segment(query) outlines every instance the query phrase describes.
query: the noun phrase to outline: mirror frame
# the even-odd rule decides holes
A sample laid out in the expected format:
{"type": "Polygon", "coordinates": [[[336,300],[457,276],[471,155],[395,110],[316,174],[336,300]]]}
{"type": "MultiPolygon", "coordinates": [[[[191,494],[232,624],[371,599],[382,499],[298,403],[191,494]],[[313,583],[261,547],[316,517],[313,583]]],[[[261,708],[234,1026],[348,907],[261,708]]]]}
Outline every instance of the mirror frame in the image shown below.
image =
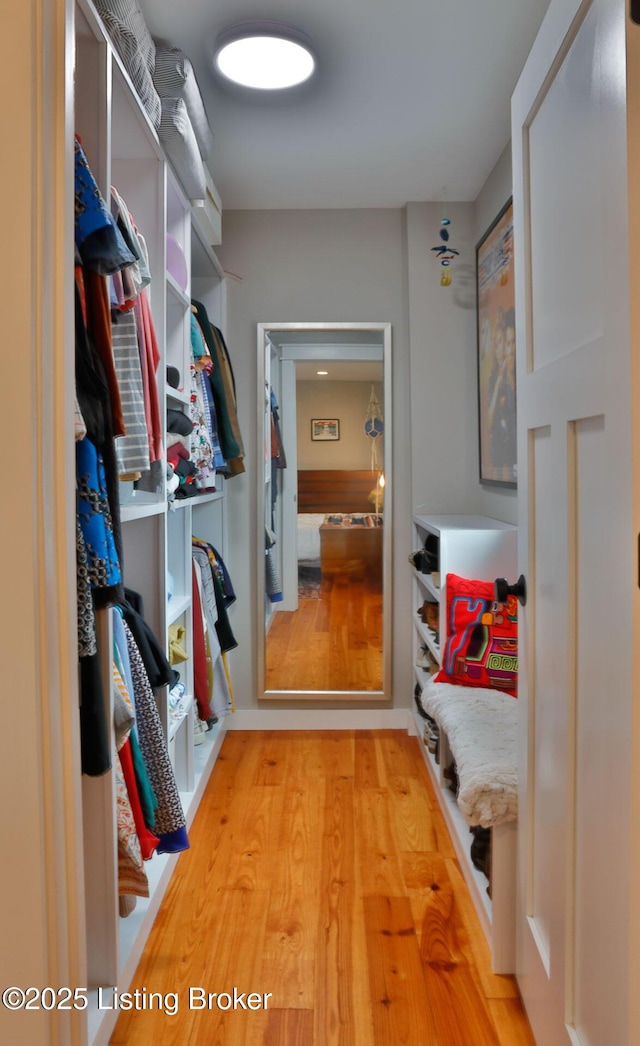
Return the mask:
{"type": "Polygon", "coordinates": [[[258,611],[256,636],[258,701],[302,702],[312,701],[377,705],[392,700],[392,533],[393,476],[392,463],[392,341],[390,323],[355,322],[350,323],[334,322],[321,323],[288,322],[284,323],[258,323],[257,328],[257,470],[256,499],[257,503],[256,530],[257,605],[258,611]],[[262,464],[265,460],[264,425],[266,368],[265,363],[269,335],[278,332],[334,334],[358,332],[380,332],[383,350],[383,414],[385,427],[383,465],[385,479],[383,541],[383,684],[380,691],[293,690],[265,690],[266,635],[265,622],[264,499],[264,469],[262,464]]]}

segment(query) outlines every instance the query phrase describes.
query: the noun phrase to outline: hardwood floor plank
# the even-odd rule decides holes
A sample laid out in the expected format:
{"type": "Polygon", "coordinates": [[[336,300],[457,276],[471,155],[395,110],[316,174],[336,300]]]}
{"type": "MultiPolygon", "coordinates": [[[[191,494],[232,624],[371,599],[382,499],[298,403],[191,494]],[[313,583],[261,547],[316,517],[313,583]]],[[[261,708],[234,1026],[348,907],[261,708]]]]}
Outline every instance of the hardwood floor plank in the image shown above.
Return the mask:
{"type": "Polygon", "coordinates": [[[272,786],[282,786],[286,778],[286,766],[288,750],[288,742],[281,732],[271,732],[261,736],[261,754],[253,781],[253,785],[272,786]]]}
{"type": "Polygon", "coordinates": [[[434,834],[437,851],[444,857],[452,860],[456,859],[456,852],[446,823],[437,799],[433,794],[433,803],[431,807],[430,814],[431,826],[434,834]]]}
{"type": "Polygon", "coordinates": [[[271,852],[271,841],[280,822],[284,800],[283,790],[257,785],[247,790],[244,796],[243,811],[240,815],[240,830],[236,840],[230,839],[228,848],[224,852],[226,872],[222,868],[222,862],[217,860],[219,881],[228,888],[250,890],[269,889],[273,870],[273,858],[271,852]]]}
{"type": "Polygon", "coordinates": [[[321,874],[323,886],[319,911],[316,960],[316,984],[317,996],[314,1014],[314,1033],[316,1042],[328,1046],[355,1046],[353,1035],[355,1016],[350,981],[352,962],[353,924],[355,900],[354,865],[354,827],[352,793],[352,779],[342,776],[327,780],[322,845],[322,861],[321,874]]]}
{"type": "Polygon", "coordinates": [[[381,732],[379,743],[382,754],[382,759],[387,779],[395,777],[405,777],[416,776],[417,768],[416,750],[417,740],[411,737],[403,730],[390,730],[381,732]]]}
{"type": "Polygon", "coordinates": [[[453,888],[449,882],[441,880],[430,885],[420,941],[420,952],[423,963],[424,979],[437,1027],[441,1033],[446,1029],[446,1046],[499,1046],[497,1035],[486,1001],[478,987],[472,971],[467,965],[458,942],[460,916],[457,909],[453,888]]]}
{"type": "Polygon", "coordinates": [[[516,999],[490,999],[488,1004],[497,1032],[500,1046],[535,1046],[535,1042],[527,1019],[525,1010],[519,995],[516,999]]]}
{"type": "Polygon", "coordinates": [[[401,852],[428,852],[437,850],[437,842],[431,810],[425,799],[424,784],[414,777],[388,777],[387,784],[390,795],[390,803],[393,809],[393,832],[397,849],[401,852]]]}
{"type": "Polygon", "coordinates": [[[358,730],[355,736],[355,755],[354,784],[356,788],[380,788],[380,780],[378,771],[377,748],[373,731],[358,730]]]}
{"type": "Polygon", "coordinates": [[[357,850],[358,883],[363,897],[376,894],[397,896],[404,894],[404,882],[391,824],[392,818],[389,811],[389,797],[387,791],[382,789],[363,789],[355,792],[354,798],[356,818],[355,823],[357,850]]]}
{"type": "Polygon", "coordinates": [[[313,1027],[313,1014],[312,1010],[292,1009],[274,1009],[269,1012],[264,1042],[270,1046],[314,1046],[313,1027]]]}
{"type": "Polygon", "coordinates": [[[326,779],[343,778],[353,778],[355,771],[355,732],[350,730],[338,731],[320,731],[308,732],[304,745],[307,769],[310,777],[321,777],[326,779]]]}
{"type": "MultiPolygon", "coordinates": [[[[277,985],[266,984],[263,962],[263,944],[265,936],[269,892],[265,890],[221,889],[212,901],[215,907],[215,919],[211,919],[205,946],[201,951],[200,968],[192,967],[193,985],[205,991],[205,999],[211,993],[233,994],[234,987],[238,993],[254,993],[263,998],[270,994],[265,1004],[277,1005],[277,985]],[[246,946],[237,947],[243,939],[246,946]]],[[[215,1003],[209,1008],[196,1010],[191,1034],[188,1040],[189,1046],[207,1046],[218,1040],[226,1046],[245,1046],[260,1023],[260,1012],[242,1008],[220,1009],[215,1003]]]]}
{"type": "Polygon", "coordinates": [[[439,889],[448,884],[447,868],[443,857],[437,852],[412,852],[400,854],[401,868],[407,894],[411,904],[418,940],[420,944],[428,905],[430,901],[431,893],[434,888],[439,889]]]}
{"type": "Polygon", "coordinates": [[[354,1026],[344,1038],[344,1043],[353,1043],[353,1046],[377,1046],[371,1004],[368,950],[362,891],[356,875],[356,895],[354,905],[354,919],[352,927],[352,962],[350,976],[354,1016],[354,1026]]]}
{"type": "Polygon", "coordinates": [[[406,897],[368,897],[363,900],[368,955],[371,1003],[376,1046],[416,1046],[420,1043],[438,1043],[430,1001],[425,991],[419,950],[410,905],[406,897]]]}
{"type": "Polygon", "coordinates": [[[435,792],[432,780],[423,758],[422,751],[424,744],[423,740],[419,737],[415,736],[414,750],[416,751],[416,761],[415,774],[417,778],[423,786],[428,799],[429,806],[433,810],[439,810],[439,804],[435,792]]]}
{"type": "Polygon", "coordinates": [[[320,780],[315,788],[297,789],[283,809],[279,829],[274,839],[269,901],[264,949],[264,964],[265,980],[278,986],[278,1005],[282,1008],[313,1008],[315,996],[315,972],[322,855],[318,842],[322,835],[324,807],[324,781],[320,780]]]}
{"type": "Polygon", "coordinates": [[[181,856],[129,990],[179,994],[179,1013],[173,1017],[159,1009],[122,1012],[111,1041],[116,1046],[274,1046],[302,1043],[313,1046],[534,1046],[514,979],[492,975],[488,949],[433,796],[422,775],[422,753],[401,731],[325,731],[229,732],[190,832],[191,848],[181,856]],[[188,1009],[189,988],[211,992],[272,993],[266,1010],[188,1009]]]}
{"type": "Polygon", "coordinates": [[[492,970],[489,947],[481,927],[457,860],[446,859],[446,865],[448,877],[454,891],[464,930],[464,937],[460,931],[459,941],[468,963],[474,967],[486,998],[490,999],[509,998],[518,998],[519,994],[515,978],[507,975],[495,975],[492,970]]]}

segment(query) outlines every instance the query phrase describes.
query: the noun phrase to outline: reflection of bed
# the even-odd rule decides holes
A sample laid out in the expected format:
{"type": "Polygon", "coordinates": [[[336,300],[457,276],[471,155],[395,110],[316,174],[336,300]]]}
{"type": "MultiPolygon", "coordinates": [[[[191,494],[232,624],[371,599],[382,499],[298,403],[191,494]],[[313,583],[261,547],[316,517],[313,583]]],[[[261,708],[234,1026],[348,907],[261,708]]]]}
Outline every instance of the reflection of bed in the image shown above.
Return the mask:
{"type": "Polygon", "coordinates": [[[309,565],[320,565],[320,528],[324,521],[326,515],[315,513],[299,513],[297,519],[298,530],[297,535],[297,550],[299,563],[309,565]]]}
{"type": "Polygon", "coordinates": [[[321,566],[323,573],[332,573],[343,568],[350,563],[362,563],[367,570],[381,571],[382,555],[382,529],[380,516],[375,515],[375,507],[368,498],[375,485],[375,474],[368,470],[299,470],[298,475],[298,562],[307,565],[321,566]]]}

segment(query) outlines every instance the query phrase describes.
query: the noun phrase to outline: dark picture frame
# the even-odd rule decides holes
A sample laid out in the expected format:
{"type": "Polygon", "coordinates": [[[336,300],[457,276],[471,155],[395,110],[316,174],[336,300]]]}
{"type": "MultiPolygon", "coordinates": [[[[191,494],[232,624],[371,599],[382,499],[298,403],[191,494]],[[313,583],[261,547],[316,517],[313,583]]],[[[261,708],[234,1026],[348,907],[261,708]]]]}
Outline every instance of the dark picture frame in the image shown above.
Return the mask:
{"type": "Polygon", "coordinates": [[[515,321],[515,302],[513,240],[513,203],[510,197],[476,246],[478,415],[479,423],[479,477],[482,484],[510,488],[517,488],[515,321]]]}
{"type": "Polygon", "coordinates": [[[340,439],[340,424],[338,419],[311,419],[311,437],[312,441],[336,441],[340,439]]]}

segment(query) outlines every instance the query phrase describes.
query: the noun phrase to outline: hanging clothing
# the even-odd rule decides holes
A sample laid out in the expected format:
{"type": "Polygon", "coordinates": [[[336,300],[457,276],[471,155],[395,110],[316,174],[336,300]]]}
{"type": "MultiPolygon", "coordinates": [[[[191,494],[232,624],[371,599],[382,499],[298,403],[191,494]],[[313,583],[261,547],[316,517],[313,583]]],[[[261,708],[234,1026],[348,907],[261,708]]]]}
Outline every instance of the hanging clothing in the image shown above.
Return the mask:
{"type": "Polygon", "coordinates": [[[275,535],[265,524],[265,590],[267,596],[272,603],[283,601],[282,587],[277,560],[275,535]]]}
{"type": "Polygon", "coordinates": [[[222,659],[222,653],[217,631],[218,625],[218,612],[212,575],[205,550],[193,549],[193,561],[196,583],[203,612],[203,625],[205,636],[205,647],[207,654],[207,673],[208,703],[214,715],[220,717],[231,711],[232,703],[230,690],[222,659]]]}
{"type": "Polygon", "coordinates": [[[195,564],[192,559],[193,647],[194,673],[194,694],[198,710],[198,716],[203,722],[208,722],[217,718],[214,713],[210,703],[210,697],[213,685],[212,670],[212,656],[211,649],[205,630],[206,626],[201,595],[201,580],[195,564]]]}
{"type": "Polygon", "coordinates": [[[270,444],[271,466],[271,529],[275,532],[276,506],[280,490],[279,474],[286,466],[286,458],[280,426],[279,407],[274,390],[270,387],[269,392],[270,414],[270,444]]]}
{"type": "Polygon", "coordinates": [[[116,800],[117,844],[118,854],[118,891],[120,895],[127,895],[145,897],[149,897],[149,884],[144,868],[140,845],[119,754],[115,754],[114,761],[116,800]]]}
{"type": "Polygon", "coordinates": [[[213,362],[213,366],[208,376],[211,387],[217,417],[221,451],[227,464],[229,475],[236,475],[244,471],[244,451],[239,434],[233,382],[230,378],[230,365],[227,358],[225,370],[227,377],[223,379],[223,353],[224,339],[214,337],[214,330],[208,318],[206,309],[202,303],[192,300],[197,320],[213,362]]]}
{"type": "MultiPolygon", "coordinates": [[[[88,269],[82,272],[82,282],[86,304],[86,330],[87,336],[100,362],[107,388],[111,423],[109,427],[113,436],[124,436],[125,429],[120,392],[114,359],[112,339],[110,294],[107,278],[88,269]]],[[[76,310],[76,337],[78,337],[78,314],[76,310]]]]}
{"type": "Polygon", "coordinates": [[[114,221],[98,188],[79,140],[76,137],[74,161],[75,195],[75,241],[84,265],[93,268],[96,272],[107,274],[117,270],[135,261],[114,221]]]}
{"type": "Polygon", "coordinates": [[[207,422],[213,454],[213,466],[216,471],[223,473],[227,471],[227,463],[223,455],[220,442],[215,404],[209,378],[209,372],[202,372],[199,374],[200,379],[207,422]]]}
{"type": "Polygon", "coordinates": [[[102,680],[102,671],[99,653],[82,657],[79,662],[80,673],[80,720],[81,766],[82,773],[88,776],[100,776],[111,769],[111,747],[102,680]]]}
{"type": "Polygon", "coordinates": [[[211,467],[216,471],[226,471],[226,462],[220,444],[216,408],[210,381],[210,375],[214,364],[206,344],[198,320],[192,311],[191,318],[191,348],[201,396],[201,400],[208,437],[211,448],[211,467]]]}
{"type": "Polygon", "coordinates": [[[116,440],[118,471],[121,479],[129,478],[132,474],[146,472],[150,466],[150,443],[145,410],[145,401],[135,312],[112,314],[112,341],[115,366],[121,397],[123,417],[126,434],[116,440]]]}
{"type": "Polygon", "coordinates": [[[125,587],[124,598],[120,602],[123,613],[123,618],[133,635],[152,689],[155,690],[166,685],[173,687],[179,680],[179,673],[173,669],[169,663],[164,651],[164,646],[159,641],[145,620],[142,596],[130,589],[125,587]]]}
{"type": "Polygon", "coordinates": [[[216,631],[222,651],[227,652],[237,646],[237,642],[233,634],[227,611],[229,606],[236,600],[232,589],[225,591],[223,577],[227,574],[227,585],[231,585],[228,575],[217,552],[208,542],[194,536],[192,540],[194,558],[204,569],[204,576],[207,589],[207,596],[212,591],[212,600],[215,604],[216,612],[216,631]]]}
{"type": "Polygon", "coordinates": [[[77,504],[78,518],[82,531],[87,555],[89,580],[93,589],[112,590],[121,584],[122,578],[119,559],[115,544],[103,458],[89,439],[85,438],[76,442],[77,504]]]}
{"type": "Polygon", "coordinates": [[[143,383],[146,421],[149,438],[149,447],[150,469],[148,474],[143,477],[143,489],[156,491],[161,488],[164,475],[163,430],[157,379],[157,372],[160,359],[160,353],[146,288],[137,297],[134,309],[136,319],[143,383]]]}
{"type": "Polygon", "coordinates": [[[136,833],[138,837],[142,857],[145,861],[150,859],[160,844],[160,839],[146,825],[137,782],[133,759],[131,741],[129,737],[119,752],[120,761],[133,815],[136,833]]]}
{"type": "Polygon", "coordinates": [[[112,185],[111,190],[111,212],[127,246],[134,258],[133,262],[123,270],[123,274],[127,276],[131,286],[131,299],[135,299],[142,288],[148,285],[151,280],[151,276],[148,265],[148,261],[143,252],[143,246],[133,219],[125,202],[112,185]]]}
{"type": "Polygon", "coordinates": [[[116,730],[116,749],[119,756],[133,818],[143,860],[148,860],[159,845],[160,839],[146,827],[135,772],[131,744],[131,733],[135,719],[132,700],[121,673],[114,661],[113,668],[113,689],[114,709],[120,709],[119,717],[114,714],[114,726],[116,730]]]}
{"type": "Polygon", "coordinates": [[[88,558],[82,529],[78,518],[76,516],[76,564],[77,598],[78,648],[78,654],[79,658],[95,655],[97,651],[96,624],[89,574],[88,558]]]}
{"type": "MultiPolygon", "coordinates": [[[[152,830],[155,825],[155,812],[157,808],[158,802],[151,785],[141,752],[136,728],[134,723],[129,735],[130,746],[136,781],[137,790],[146,826],[152,830]]],[[[133,694],[133,682],[130,665],[128,647],[121,607],[114,607],[111,612],[114,649],[114,655],[128,695],[133,694]]]]}
{"type": "MultiPolygon", "coordinates": [[[[84,473],[84,477],[89,483],[91,474],[102,499],[105,528],[112,534],[118,560],[122,565],[122,544],[120,522],[119,489],[112,424],[112,410],[109,389],[101,359],[85,327],[81,292],[76,284],[75,364],[76,378],[76,393],[87,431],[86,438],[76,441],[77,485],[81,482],[80,470],[85,466],[89,469],[89,476],[84,473]]],[[[93,590],[94,602],[98,607],[122,599],[122,590],[120,581],[115,589],[106,584],[98,585],[94,579],[93,590]]]]}
{"type": "Polygon", "coordinates": [[[238,450],[238,454],[228,462],[231,474],[236,475],[245,471],[244,460],[244,448],[237,413],[236,387],[230,358],[224,337],[220,329],[212,324],[212,329],[216,351],[216,356],[222,377],[222,383],[226,400],[229,406],[229,418],[232,431],[238,450]]]}
{"type": "Polygon", "coordinates": [[[286,456],[281,432],[279,407],[276,395],[272,388],[270,394],[271,439],[271,457],[275,467],[281,469],[286,468],[286,456]]]}
{"type": "Polygon", "coordinates": [[[197,468],[196,485],[202,489],[206,489],[210,482],[215,486],[214,480],[211,476],[211,469],[213,465],[213,451],[206,419],[204,401],[200,379],[202,374],[196,369],[197,360],[201,358],[198,354],[198,336],[200,332],[194,315],[191,315],[191,353],[189,383],[190,398],[189,407],[189,417],[192,423],[192,428],[189,434],[189,453],[191,460],[197,468]]]}
{"type": "Polygon", "coordinates": [[[133,695],[139,739],[146,766],[158,803],[156,814],[155,833],[159,836],[158,853],[178,852],[189,847],[185,818],[176,783],[173,769],[166,746],[159,714],[149,679],[132,633],[125,621],[125,625],[133,683],[133,695]]]}

